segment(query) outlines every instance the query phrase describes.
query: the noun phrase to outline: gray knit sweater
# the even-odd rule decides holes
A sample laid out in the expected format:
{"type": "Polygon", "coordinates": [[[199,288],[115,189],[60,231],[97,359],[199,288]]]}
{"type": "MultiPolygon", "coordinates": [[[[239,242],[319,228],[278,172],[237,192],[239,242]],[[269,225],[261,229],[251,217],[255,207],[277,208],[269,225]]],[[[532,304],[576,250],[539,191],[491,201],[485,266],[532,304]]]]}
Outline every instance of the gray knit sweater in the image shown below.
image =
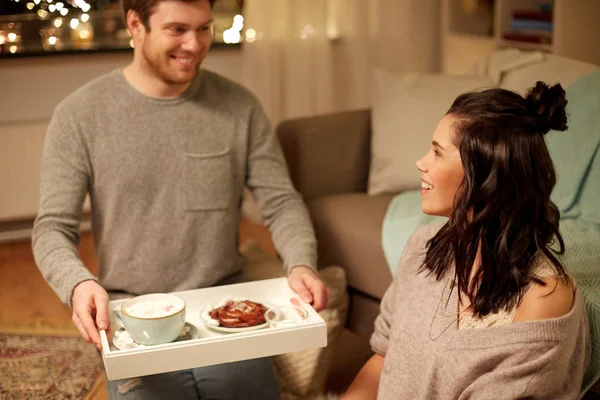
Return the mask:
{"type": "Polygon", "coordinates": [[[572,310],[563,317],[545,320],[521,322],[476,329],[457,329],[457,290],[450,291],[445,278],[438,282],[433,274],[417,273],[425,255],[427,241],[441,226],[437,224],[421,228],[411,238],[405,248],[395,280],[384,296],[371,343],[373,350],[385,357],[377,398],[382,400],[447,399],[578,399],[584,372],[590,360],[591,346],[587,316],[581,295],[577,292],[572,310]]]}
{"type": "Polygon", "coordinates": [[[56,109],[47,132],[41,167],[40,205],[33,232],[33,252],[40,271],[62,300],[70,306],[73,288],[81,281],[95,279],[81,262],[77,250],[78,232],[85,195],[89,192],[92,208],[92,223],[99,268],[98,282],[108,291],[121,291],[133,294],[176,291],[207,287],[241,270],[244,260],[238,250],[238,229],[244,185],[251,189],[261,209],[261,213],[287,268],[298,265],[316,266],[316,247],[314,234],[304,202],[291,184],[281,150],[268,120],[254,96],[237,84],[206,70],[201,70],[194,82],[186,92],[174,99],[157,99],[148,97],[135,90],[126,80],[120,70],[115,70],[85,85],[66,98],[56,109]]]}

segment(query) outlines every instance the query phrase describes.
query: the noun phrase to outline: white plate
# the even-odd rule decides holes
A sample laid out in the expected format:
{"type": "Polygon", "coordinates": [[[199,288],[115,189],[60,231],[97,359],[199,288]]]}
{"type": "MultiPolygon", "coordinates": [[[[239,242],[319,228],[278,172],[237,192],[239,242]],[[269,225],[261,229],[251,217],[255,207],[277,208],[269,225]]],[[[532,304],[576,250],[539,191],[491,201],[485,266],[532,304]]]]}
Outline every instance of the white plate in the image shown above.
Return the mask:
{"type": "Polygon", "coordinates": [[[237,333],[257,330],[265,328],[270,324],[267,322],[263,324],[253,326],[237,328],[231,328],[219,326],[216,326],[208,324],[207,322],[203,320],[204,324],[209,328],[216,331],[227,333],[237,333]]]}
{"type": "Polygon", "coordinates": [[[263,324],[246,327],[236,328],[231,328],[213,325],[210,321],[216,321],[207,314],[211,311],[223,305],[230,300],[236,301],[247,300],[262,304],[266,308],[265,312],[273,306],[269,303],[259,299],[245,298],[237,298],[229,297],[224,299],[216,306],[208,305],[200,313],[200,318],[204,325],[212,330],[221,332],[226,333],[236,333],[252,331],[261,329],[265,328],[269,326],[268,322],[263,323],[263,324]]]}

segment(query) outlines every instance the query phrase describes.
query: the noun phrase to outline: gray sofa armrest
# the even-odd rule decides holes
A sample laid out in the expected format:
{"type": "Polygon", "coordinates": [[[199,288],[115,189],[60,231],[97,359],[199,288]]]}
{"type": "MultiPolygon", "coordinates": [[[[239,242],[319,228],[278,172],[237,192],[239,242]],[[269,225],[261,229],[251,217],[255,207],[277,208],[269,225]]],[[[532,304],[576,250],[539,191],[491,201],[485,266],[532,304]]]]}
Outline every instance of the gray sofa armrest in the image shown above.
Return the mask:
{"type": "Polygon", "coordinates": [[[328,195],[358,192],[366,192],[370,161],[370,146],[371,132],[370,109],[282,121],[278,126],[276,132],[289,168],[291,178],[296,188],[303,196],[306,201],[328,195]]]}

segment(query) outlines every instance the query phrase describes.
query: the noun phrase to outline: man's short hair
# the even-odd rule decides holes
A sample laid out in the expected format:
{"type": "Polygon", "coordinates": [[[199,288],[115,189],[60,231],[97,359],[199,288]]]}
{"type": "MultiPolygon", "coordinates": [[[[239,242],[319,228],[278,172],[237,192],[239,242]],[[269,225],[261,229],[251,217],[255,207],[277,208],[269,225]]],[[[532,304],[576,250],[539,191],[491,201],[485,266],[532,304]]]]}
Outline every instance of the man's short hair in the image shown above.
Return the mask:
{"type": "MultiPolygon", "coordinates": [[[[132,10],[136,12],[139,16],[142,23],[145,26],[146,30],[150,30],[149,20],[154,11],[155,7],[161,2],[169,0],[122,0],[122,6],[126,25],[127,23],[127,15],[128,11],[132,10]]],[[[187,2],[191,2],[202,1],[200,0],[174,0],[177,1],[187,2]]],[[[212,9],[214,5],[217,0],[208,0],[212,9]]]]}

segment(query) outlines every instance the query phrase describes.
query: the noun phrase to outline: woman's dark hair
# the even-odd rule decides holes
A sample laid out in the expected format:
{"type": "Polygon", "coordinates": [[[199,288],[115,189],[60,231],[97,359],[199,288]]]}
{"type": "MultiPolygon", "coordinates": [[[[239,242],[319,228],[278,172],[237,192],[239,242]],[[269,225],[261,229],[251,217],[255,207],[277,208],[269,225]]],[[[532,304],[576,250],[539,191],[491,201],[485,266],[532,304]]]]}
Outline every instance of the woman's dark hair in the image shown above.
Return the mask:
{"type": "Polygon", "coordinates": [[[564,254],[564,243],[559,231],[559,211],[550,198],[556,179],[554,167],[543,136],[551,130],[567,130],[565,91],[559,84],[550,87],[541,81],[528,91],[525,98],[514,92],[498,88],[463,94],[457,97],[447,113],[457,118],[454,127],[454,143],[460,151],[464,173],[464,178],[454,201],[455,206],[450,219],[430,241],[422,270],[428,270],[441,279],[454,261],[458,289],[470,297],[474,315],[483,316],[516,306],[524,294],[524,288],[531,282],[545,284],[533,271],[540,250],[554,266],[559,277],[564,278],[567,274],[557,256],[564,254]],[[480,249],[479,267],[470,283],[470,276],[480,249]],[[552,247],[558,241],[558,250],[552,247]]]}

